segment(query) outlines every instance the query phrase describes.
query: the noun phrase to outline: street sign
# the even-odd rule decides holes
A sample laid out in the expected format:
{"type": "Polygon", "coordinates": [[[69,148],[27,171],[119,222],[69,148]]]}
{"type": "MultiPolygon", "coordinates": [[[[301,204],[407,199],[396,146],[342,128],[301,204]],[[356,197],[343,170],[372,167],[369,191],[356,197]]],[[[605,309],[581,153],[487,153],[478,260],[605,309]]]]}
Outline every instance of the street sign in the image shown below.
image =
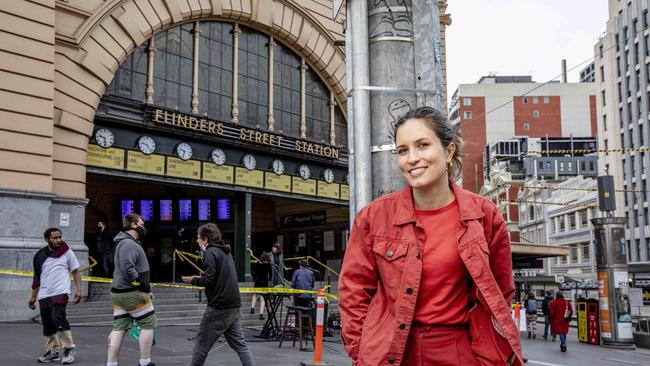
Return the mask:
{"type": "Polygon", "coordinates": [[[333,0],[333,17],[332,19],[335,23],[337,18],[339,14],[341,9],[344,2],[344,0],[333,0]]]}
{"type": "Polygon", "coordinates": [[[564,283],[565,281],[564,275],[555,274],[555,282],[560,283],[564,283]]]}

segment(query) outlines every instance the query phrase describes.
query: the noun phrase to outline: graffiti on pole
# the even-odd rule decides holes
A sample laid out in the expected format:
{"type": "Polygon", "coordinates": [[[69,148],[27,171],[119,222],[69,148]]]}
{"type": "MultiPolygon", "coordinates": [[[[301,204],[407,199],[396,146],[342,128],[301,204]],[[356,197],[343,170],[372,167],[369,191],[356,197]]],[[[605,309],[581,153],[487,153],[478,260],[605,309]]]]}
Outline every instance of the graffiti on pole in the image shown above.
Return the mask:
{"type": "Polygon", "coordinates": [[[374,0],[372,9],[370,9],[369,39],[373,39],[379,37],[412,37],[413,33],[411,9],[411,0],[374,0]]]}

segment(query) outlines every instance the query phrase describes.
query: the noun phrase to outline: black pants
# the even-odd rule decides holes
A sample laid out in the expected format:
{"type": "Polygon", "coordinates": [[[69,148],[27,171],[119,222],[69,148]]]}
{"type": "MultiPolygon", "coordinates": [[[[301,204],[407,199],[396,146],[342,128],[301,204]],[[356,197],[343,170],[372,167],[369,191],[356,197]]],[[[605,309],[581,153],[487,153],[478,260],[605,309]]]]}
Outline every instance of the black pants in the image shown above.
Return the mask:
{"type": "Polygon", "coordinates": [[[44,336],[49,336],[61,331],[65,331],[70,330],[70,326],[66,316],[66,308],[68,300],[68,295],[58,295],[39,300],[39,306],[41,319],[43,327],[43,332],[44,336]]]}
{"type": "Polygon", "coordinates": [[[194,346],[192,361],[191,366],[200,366],[204,365],[206,359],[213,345],[221,335],[224,335],[228,344],[238,355],[243,366],[254,366],[254,362],[250,350],[247,346],[240,323],[240,308],[224,309],[215,309],[208,306],[203,316],[194,346]]]}

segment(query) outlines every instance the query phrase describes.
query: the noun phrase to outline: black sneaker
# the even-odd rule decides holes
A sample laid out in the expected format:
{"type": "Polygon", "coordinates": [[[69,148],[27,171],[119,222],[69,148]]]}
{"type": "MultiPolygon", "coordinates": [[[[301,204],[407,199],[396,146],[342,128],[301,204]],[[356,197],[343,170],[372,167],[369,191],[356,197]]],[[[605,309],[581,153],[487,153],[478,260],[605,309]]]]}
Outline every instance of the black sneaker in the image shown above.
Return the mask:
{"type": "Polygon", "coordinates": [[[64,349],[64,351],[63,355],[61,359],[61,363],[64,364],[72,364],[75,360],[75,350],[73,349],[64,349]]]}
{"type": "Polygon", "coordinates": [[[57,362],[61,360],[59,351],[47,351],[44,355],[38,358],[38,362],[41,363],[46,363],[53,362],[57,361],[57,362]]]}

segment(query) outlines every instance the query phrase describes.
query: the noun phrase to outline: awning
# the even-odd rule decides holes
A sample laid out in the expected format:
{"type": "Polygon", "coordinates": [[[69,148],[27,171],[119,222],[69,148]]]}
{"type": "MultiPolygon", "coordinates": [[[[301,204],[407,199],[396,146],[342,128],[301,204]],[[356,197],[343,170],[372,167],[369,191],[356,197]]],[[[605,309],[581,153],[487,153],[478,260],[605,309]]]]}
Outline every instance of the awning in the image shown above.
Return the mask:
{"type": "Polygon", "coordinates": [[[571,253],[569,247],[556,245],[542,244],[519,243],[513,242],[511,243],[512,259],[537,259],[561,256],[567,256],[571,253]]]}

